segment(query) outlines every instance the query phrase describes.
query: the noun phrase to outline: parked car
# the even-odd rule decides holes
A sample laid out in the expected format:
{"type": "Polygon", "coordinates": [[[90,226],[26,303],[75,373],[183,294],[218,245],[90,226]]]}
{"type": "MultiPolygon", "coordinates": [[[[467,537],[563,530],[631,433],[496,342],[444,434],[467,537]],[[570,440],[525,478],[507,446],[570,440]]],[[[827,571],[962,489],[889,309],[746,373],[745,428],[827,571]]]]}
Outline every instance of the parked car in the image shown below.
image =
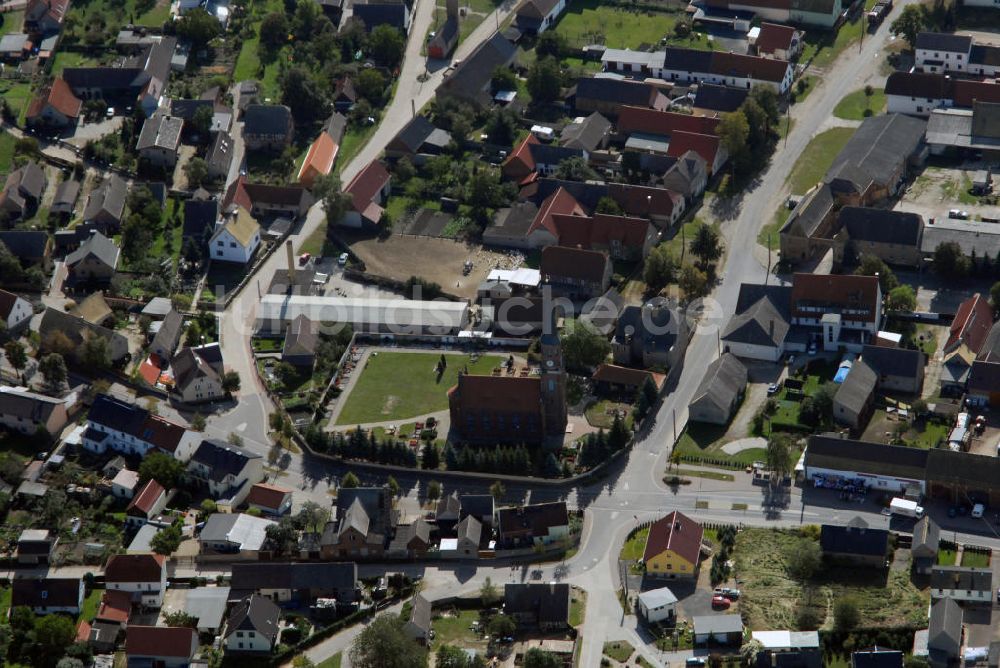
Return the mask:
{"type": "Polygon", "coordinates": [[[712,597],[711,604],[713,609],[728,609],[731,605],[731,600],[721,595],[716,595],[712,597]]]}
{"type": "Polygon", "coordinates": [[[809,356],[813,356],[817,354],[817,346],[815,342],[813,342],[809,344],[808,351],[809,356]]]}
{"type": "MultiPolygon", "coordinates": [[[[685,665],[689,667],[697,667],[706,665],[706,661],[705,657],[690,657],[686,659],[685,665]]],[[[997,595],[1000,596],[1000,594],[997,595]]]]}
{"type": "Polygon", "coordinates": [[[723,596],[731,601],[736,600],[740,597],[741,593],[739,589],[732,588],[726,587],[722,587],[714,589],[714,595],[719,596],[723,596]]]}
{"type": "Polygon", "coordinates": [[[344,267],[347,263],[349,258],[347,253],[346,252],[339,255],[338,260],[338,265],[344,267]]]}
{"type": "Polygon", "coordinates": [[[950,209],[948,214],[949,218],[955,219],[966,220],[969,218],[969,213],[966,211],[955,209],[950,209]]]}
{"type": "Polygon", "coordinates": [[[779,386],[774,383],[768,385],[767,390],[767,395],[770,396],[776,394],[779,390],[779,386]]]}

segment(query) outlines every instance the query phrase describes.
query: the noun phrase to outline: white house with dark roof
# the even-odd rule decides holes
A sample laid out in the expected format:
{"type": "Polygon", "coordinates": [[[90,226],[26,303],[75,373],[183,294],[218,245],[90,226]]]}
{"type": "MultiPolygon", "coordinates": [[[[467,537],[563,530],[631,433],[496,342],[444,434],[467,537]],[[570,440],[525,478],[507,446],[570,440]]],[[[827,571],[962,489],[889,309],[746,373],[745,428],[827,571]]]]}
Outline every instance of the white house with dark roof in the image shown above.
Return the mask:
{"type": "Polygon", "coordinates": [[[263,596],[253,594],[236,605],[227,621],[222,636],[227,653],[269,653],[276,643],[278,636],[278,623],[281,611],[275,603],[263,596]]]}
{"type": "Polygon", "coordinates": [[[15,335],[27,326],[33,314],[33,309],[31,303],[25,299],[7,290],[0,289],[0,319],[3,323],[7,332],[15,335]]]}
{"type": "Polygon", "coordinates": [[[737,357],[730,353],[725,353],[710,364],[701,383],[689,405],[689,420],[722,425],[727,424],[740,405],[746,387],[748,376],[747,369],[737,357]]]}
{"type": "Polygon", "coordinates": [[[207,492],[209,496],[231,508],[237,506],[247,498],[253,485],[264,479],[263,457],[217,439],[204,439],[199,446],[188,463],[185,476],[195,486],[207,492]]]}

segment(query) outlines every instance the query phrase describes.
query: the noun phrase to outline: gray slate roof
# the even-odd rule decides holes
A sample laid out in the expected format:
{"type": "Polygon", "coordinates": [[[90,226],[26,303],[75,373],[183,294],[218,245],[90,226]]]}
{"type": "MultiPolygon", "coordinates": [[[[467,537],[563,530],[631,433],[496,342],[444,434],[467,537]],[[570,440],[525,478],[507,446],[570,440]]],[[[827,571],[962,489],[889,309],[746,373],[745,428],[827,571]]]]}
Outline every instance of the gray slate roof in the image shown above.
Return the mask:
{"type": "Polygon", "coordinates": [[[916,350],[867,345],[862,349],[861,358],[873,371],[882,376],[899,376],[909,378],[918,378],[923,371],[925,360],[924,354],[916,350]]]}
{"type": "Polygon", "coordinates": [[[972,36],[948,33],[930,32],[920,32],[917,36],[915,47],[921,50],[925,49],[935,51],[967,54],[973,42],[972,36]]]}
{"type": "Polygon", "coordinates": [[[280,608],[268,598],[255,594],[238,603],[227,621],[224,637],[227,638],[237,631],[253,631],[265,637],[272,645],[278,636],[278,623],[280,616],[280,608]]]}
{"type": "Polygon", "coordinates": [[[79,248],[66,256],[65,262],[69,267],[74,265],[92,255],[109,267],[116,268],[120,250],[113,241],[96,230],[79,248]]]}
{"type": "Polygon", "coordinates": [[[728,411],[736,398],[746,387],[748,375],[746,368],[735,355],[727,352],[718,358],[709,365],[701,382],[695,393],[691,403],[703,401],[708,401],[724,410],[728,411]]]}
{"type": "Polygon", "coordinates": [[[84,220],[93,219],[103,211],[119,222],[122,218],[125,205],[127,188],[125,183],[118,175],[111,173],[106,181],[90,194],[84,213],[84,220]]]}
{"type": "Polygon", "coordinates": [[[581,122],[568,125],[562,130],[561,139],[563,146],[574,149],[579,149],[587,151],[592,151],[599,146],[606,136],[610,133],[612,125],[607,119],[598,112],[594,112],[581,122]]]}
{"type": "Polygon", "coordinates": [[[834,398],[835,403],[845,406],[853,412],[858,414],[862,411],[874,392],[878,381],[878,376],[864,360],[854,363],[847,377],[838,389],[834,398]]]}
{"type": "Polygon", "coordinates": [[[158,148],[172,151],[176,151],[180,143],[180,136],[184,121],[179,117],[163,115],[155,115],[144,122],[136,147],[140,151],[152,148],[158,148]]]}
{"type": "Polygon", "coordinates": [[[919,246],[924,226],[923,216],[914,213],[864,207],[847,206],[841,209],[838,214],[840,224],[847,232],[849,237],[853,240],[902,245],[919,246]]]}

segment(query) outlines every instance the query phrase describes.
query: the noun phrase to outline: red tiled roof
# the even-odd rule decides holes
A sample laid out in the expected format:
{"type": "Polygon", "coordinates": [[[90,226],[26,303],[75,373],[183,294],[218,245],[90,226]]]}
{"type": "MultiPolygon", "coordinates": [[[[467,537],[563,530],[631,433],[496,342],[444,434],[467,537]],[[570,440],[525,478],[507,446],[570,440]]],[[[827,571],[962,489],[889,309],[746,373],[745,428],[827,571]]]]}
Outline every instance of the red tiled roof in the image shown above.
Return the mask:
{"type": "Polygon", "coordinates": [[[155,480],[152,479],[147,482],[139,493],[132,499],[125,512],[130,514],[134,509],[148,516],[157,501],[165,492],[164,487],[155,480]]]}
{"type": "Polygon", "coordinates": [[[343,191],[352,197],[353,206],[356,211],[363,212],[371,205],[376,195],[390,179],[390,175],[380,161],[376,159],[371,162],[356,175],[343,191]]]}
{"type": "Polygon", "coordinates": [[[503,163],[501,167],[502,171],[506,174],[509,168],[521,166],[523,171],[532,172],[536,169],[530,146],[541,142],[532,134],[528,134],[524,140],[517,146],[503,163]]]}
{"type": "Polygon", "coordinates": [[[102,598],[95,620],[123,624],[127,624],[131,611],[131,594],[125,591],[111,590],[106,590],[102,598]]]}
{"type": "Polygon", "coordinates": [[[668,156],[679,158],[691,149],[706,161],[709,171],[713,167],[721,142],[720,138],[716,136],[679,131],[672,133],[667,152],[668,156]]]}
{"type": "Polygon", "coordinates": [[[611,183],[608,187],[609,196],[616,201],[626,214],[630,216],[661,216],[668,217],[672,215],[674,208],[680,204],[683,198],[680,194],[665,188],[655,188],[643,186],[611,183]]]}
{"type": "Polygon", "coordinates": [[[703,527],[692,519],[678,512],[674,511],[651,525],[642,560],[646,561],[668,550],[672,551],[694,565],[698,563],[703,532],[703,527]]]}
{"type": "Polygon", "coordinates": [[[136,554],[134,555],[115,555],[109,559],[105,568],[105,582],[120,583],[135,583],[160,582],[165,562],[165,556],[152,554],[136,554]]]}
{"type": "Polygon", "coordinates": [[[540,266],[542,276],[570,277],[597,283],[602,281],[609,261],[608,256],[601,252],[561,246],[548,246],[542,250],[540,266]]]}
{"type": "Polygon", "coordinates": [[[752,56],[746,55],[717,51],[712,53],[711,62],[712,73],[730,76],[739,76],[778,83],[784,79],[790,64],[785,60],[752,56]]]}
{"type": "Polygon", "coordinates": [[[773,53],[778,50],[788,50],[791,45],[795,32],[793,27],[770,23],[762,23],[760,27],[760,32],[756,41],[756,46],[759,53],[773,53]]]}
{"type": "MultiPolygon", "coordinates": [[[[876,276],[814,274],[796,273],[793,277],[791,300],[793,316],[799,316],[798,305],[802,302],[815,306],[847,307],[867,310],[867,315],[859,313],[852,315],[850,319],[874,322],[879,304],[879,282],[876,276]]],[[[806,317],[818,318],[817,312],[805,312],[806,317]]]]}
{"type": "Polygon", "coordinates": [[[181,440],[186,432],[185,428],[156,415],[150,414],[146,419],[141,430],[144,440],[152,444],[155,448],[171,454],[175,451],[181,440]]]}
{"type": "Polygon", "coordinates": [[[620,133],[627,134],[638,132],[660,135],[670,135],[674,132],[679,131],[692,133],[714,135],[719,122],[718,118],[707,116],[698,116],[631,106],[624,106],[619,111],[617,128],[620,133]]]}
{"type": "Polygon", "coordinates": [[[299,182],[311,188],[317,176],[329,174],[334,164],[339,149],[338,145],[330,135],[322,131],[317,138],[311,145],[298,173],[299,182]]]}
{"type": "Polygon", "coordinates": [[[91,624],[82,620],[78,625],[75,640],[75,642],[85,643],[89,642],[89,638],[91,630],[91,624]]]}
{"type": "Polygon", "coordinates": [[[126,655],[130,657],[137,656],[184,658],[191,658],[197,648],[197,631],[191,628],[183,627],[164,627],[131,625],[126,628],[126,655]]]}
{"type": "Polygon", "coordinates": [[[641,369],[637,369],[610,364],[601,363],[593,374],[592,379],[597,382],[602,382],[639,388],[643,385],[647,377],[652,379],[653,383],[658,389],[662,388],[665,379],[665,375],[641,369]]]}
{"type": "Polygon", "coordinates": [[[234,204],[242,207],[248,211],[252,211],[253,202],[246,188],[247,181],[245,176],[241,175],[232,183],[227,191],[223,201],[223,208],[227,209],[234,204]]]}
{"type": "Polygon", "coordinates": [[[619,241],[624,248],[641,250],[644,246],[650,230],[650,223],[647,219],[596,213],[592,216],[584,216],[556,214],[552,216],[553,224],[557,230],[557,243],[562,246],[577,247],[592,250],[595,245],[610,246],[613,241],[619,241]]]}
{"type": "Polygon", "coordinates": [[[476,410],[527,413],[536,413],[540,411],[541,393],[540,377],[536,376],[495,376],[460,374],[458,378],[458,384],[450,389],[448,393],[455,401],[455,395],[463,410],[476,410]]]}
{"type": "Polygon", "coordinates": [[[251,487],[246,501],[250,505],[255,505],[266,508],[276,510],[280,507],[284,500],[291,490],[277,486],[271,485],[264,483],[257,483],[251,487]]]}
{"type": "Polygon", "coordinates": [[[576,199],[565,189],[561,186],[542,202],[528,231],[529,235],[539,228],[543,228],[550,232],[555,238],[559,239],[559,231],[552,219],[554,215],[575,215],[584,216],[586,212],[576,199]]]}
{"type": "Polygon", "coordinates": [[[26,117],[32,118],[40,114],[47,104],[52,106],[63,115],[71,119],[75,119],[79,117],[82,107],[82,101],[74,95],[68,84],[61,78],[56,78],[50,86],[43,87],[33,99],[29,106],[26,117]]]}
{"type": "Polygon", "coordinates": [[[993,323],[993,310],[987,300],[979,292],[961,303],[951,326],[949,336],[944,349],[949,350],[962,342],[974,353],[978,353],[985,342],[993,323]]]}
{"type": "Polygon", "coordinates": [[[952,94],[954,105],[960,107],[972,107],[975,101],[981,102],[1000,103],[1000,84],[987,81],[978,81],[955,79],[953,83],[952,94]]]}

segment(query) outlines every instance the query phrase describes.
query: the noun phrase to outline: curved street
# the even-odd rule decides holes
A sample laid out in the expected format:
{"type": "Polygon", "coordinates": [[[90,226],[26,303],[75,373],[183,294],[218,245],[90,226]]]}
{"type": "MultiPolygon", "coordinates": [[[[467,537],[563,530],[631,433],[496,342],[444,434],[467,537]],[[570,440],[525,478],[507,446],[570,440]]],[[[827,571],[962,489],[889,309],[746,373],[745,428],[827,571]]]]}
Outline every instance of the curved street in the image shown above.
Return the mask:
{"type": "MultiPolygon", "coordinates": [[[[690,485],[669,489],[662,481],[673,440],[686,423],[688,405],[705,369],[718,355],[717,330],[733,311],[741,283],[779,280],[767,274],[768,253],[754,243],[761,226],[769,222],[787,195],[787,180],[795,162],[841,97],[868,84],[881,85],[885,76],[879,72],[892,19],[912,0],[903,0],[875,32],[842,53],[805,100],[790,109],[793,126],[753,184],[719,214],[728,250],[719,274],[723,279],[703,306],[678,379],[633,449],[598,481],[575,486],[508,484],[507,500],[522,502],[559,498],[584,512],[584,530],[579,550],[569,561],[541,566],[543,580],[561,579],[583,587],[588,593],[580,666],[599,665],[604,640],[629,639],[653,665],[663,665],[666,658],[650,651],[637,629],[635,617],[623,615],[616,593],[618,587],[617,554],[629,531],[638,523],[677,509],[703,522],[782,526],[821,522],[844,523],[859,514],[874,527],[887,527],[889,520],[873,503],[849,506],[827,491],[793,488],[785,505],[771,506],[761,488],[752,486],[739,471],[735,484],[698,478],[690,485]],[[733,504],[746,504],[746,511],[733,511],[733,504]]],[[[226,363],[239,372],[244,384],[237,407],[209,421],[208,433],[223,437],[234,430],[243,436],[245,447],[265,455],[270,448],[266,432],[270,402],[258,383],[249,342],[259,290],[252,280],[222,315],[220,331],[226,363]]],[[[417,80],[426,67],[419,51],[433,12],[432,0],[420,0],[396,94],[377,131],[357,157],[342,169],[345,183],[378,154],[416,110],[431,100],[445,69],[429,72],[426,81],[417,80]]],[[[476,590],[488,576],[495,584],[527,578],[535,566],[454,564],[431,567],[405,564],[391,569],[424,575],[425,591],[431,598],[476,590]]],[[[358,463],[342,464],[293,453],[278,482],[296,489],[296,496],[328,502],[339,476],[352,469],[364,480],[384,482],[385,472],[358,463]]],[[[442,479],[447,494],[454,489],[483,491],[483,481],[470,476],[466,479],[415,470],[393,473],[410,502],[420,502],[427,480],[442,479]]],[[[985,520],[947,519],[943,508],[930,504],[929,513],[960,541],[964,535],[980,544],[1000,547],[995,530],[985,520]]],[[[457,50],[456,59],[468,55],[512,10],[509,0],[496,17],[488,17],[457,50]]],[[[333,637],[307,652],[317,662],[347,647],[358,630],[352,629],[333,637]]],[[[297,246],[321,224],[324,210],[317,204],[292,239],[297,246]]],[[[262,284],[284,263],[284,253],[274,253],[258,271],[262,284]]],[[[360,567],[384,572],[386,565],[360,567]]]]}

